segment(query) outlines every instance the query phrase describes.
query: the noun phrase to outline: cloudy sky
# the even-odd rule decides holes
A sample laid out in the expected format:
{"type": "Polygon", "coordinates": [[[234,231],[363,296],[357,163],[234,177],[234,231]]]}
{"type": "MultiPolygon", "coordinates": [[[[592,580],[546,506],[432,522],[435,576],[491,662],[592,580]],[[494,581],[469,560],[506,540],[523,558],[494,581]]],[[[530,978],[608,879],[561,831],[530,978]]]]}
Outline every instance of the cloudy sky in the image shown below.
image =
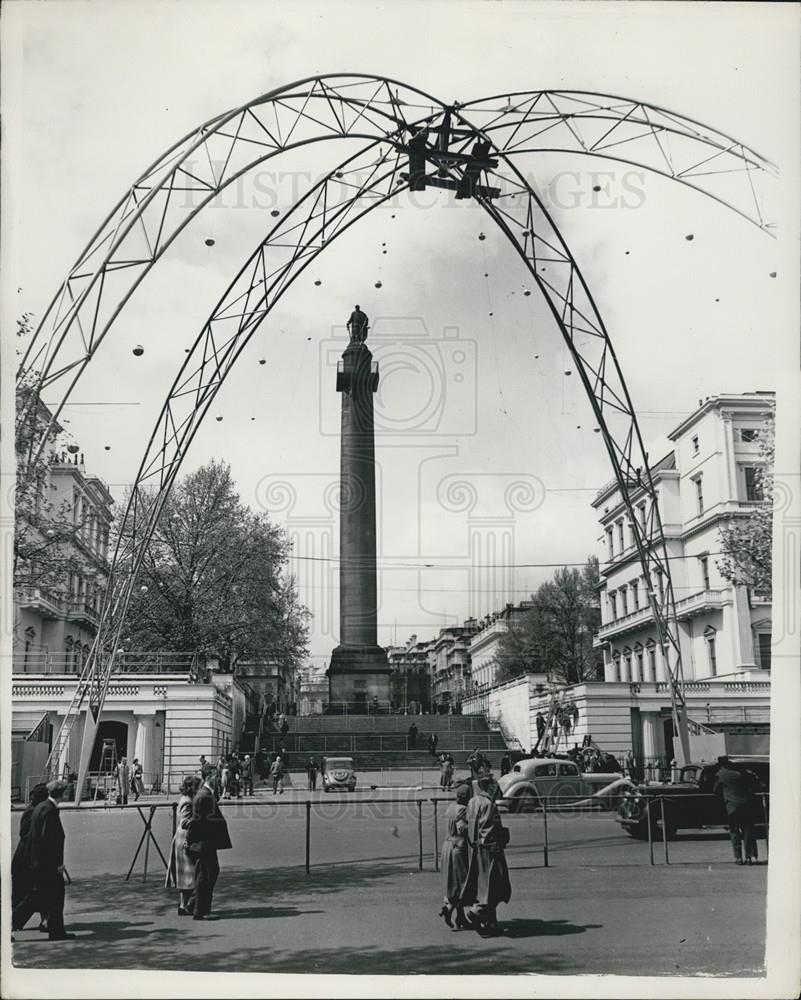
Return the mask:
{"type": "MultiPolygon", "coordinates": [[[[524,598],[561,563],[580,563],[596,548],[598,529],[588,502],[611,474],[578,380],[571,377],[557,328],[537,295],[523,298],[523,266],[475,206],[429,193],[375,213],[337,242],[293,288],[251,342],[221,393],[188,458],[185,470],[219,456],[230,461],[244,501],[271,511],[296,537],[294,569],[315,621],[312,651],[324,660],[337,634],[336,516],[329,499],[338,468],[338,406],[331,363],[346,344],[343,323],[357,300],[372,318],[371,346],[383,365],[378,408],[380,642],[399,641],[524,598]],[[471,510],[454,501],[462,481],[475,491],[471,510]],[[457,358],[467,378],[449,378],[457,358]]],[[[319,73],[372,73],[408,82],[447,101],[549,87],[628,95],[708,123],[759,151],[795,177],[798,142],[795,99],[798,52],[793,8],[776,5],[716,5],[568,3],[401,3],[90,2],[18,0],[4,7],[3,327],[27,310],[39,318],[66,271],[125,187],[167,147],[202,121],[285,83],[319,73]]],[[[652,457],[667,450],[666,433],[708,394],[773,388],[792,341],[787,312],[796,285],[779,267],[781,244],[703,196],[659,177],[585,158],[541,157],[528,165],[588,281],[614,342],[652,457]],[[607,170],[604,198],[592,200],[593,170],[607,170]]],[[[166,391],[205,318],[266,228],[265,195],[283,207],[291,197],[294,171],[318,176],[328,161],[312,148],[225,194],[186,229],[132,299],[63,413],[89,467],[120,493],[135,471],[166,391]]]]}

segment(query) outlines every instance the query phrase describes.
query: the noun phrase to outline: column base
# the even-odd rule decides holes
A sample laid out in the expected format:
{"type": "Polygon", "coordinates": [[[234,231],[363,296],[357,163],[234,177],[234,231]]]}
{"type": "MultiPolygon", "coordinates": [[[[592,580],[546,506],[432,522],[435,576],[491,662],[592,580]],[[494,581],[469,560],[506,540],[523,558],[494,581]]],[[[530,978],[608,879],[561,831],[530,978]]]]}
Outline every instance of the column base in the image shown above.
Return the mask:
{"type": "Polygon", "coordinates": [[[329,702],[326,714],[357,714],[388,713],[390,706],[390,669],[384,649],[378,646],[354,646],[340,645],[332,651],[330,664],[327,674],[329,681],[329,702]]]}

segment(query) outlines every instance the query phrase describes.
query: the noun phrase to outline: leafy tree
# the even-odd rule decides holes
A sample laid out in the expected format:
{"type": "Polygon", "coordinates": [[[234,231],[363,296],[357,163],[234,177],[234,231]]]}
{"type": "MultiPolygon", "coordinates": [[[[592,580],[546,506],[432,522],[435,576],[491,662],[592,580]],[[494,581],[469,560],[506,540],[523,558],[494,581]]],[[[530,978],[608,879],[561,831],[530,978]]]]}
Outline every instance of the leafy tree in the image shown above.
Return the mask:
{"type": "MultiPolygon", "coordinates": [[[[46,443],[39,458],[33,461],[32,457],[35,447],[50,423],[51,413],[40,398],[35,371],[22,374],[16,385],[16,404],[18,412],[26,407],[27,416],[17,429],[15,439],[16,470],[13,569],[13,585],[16,592],[22,589],[39,589],[54,598],[66,593],[70,573],[91,574],[94,569],[75,543],[85,528],[84,520],[75,518],[71,502],[66,497],[57,503],[52,496],[56,489],[50,473],[67,446],[61,427],[55,422],[48,431],[46,443]]],[[[26,337],[31,331],[31,313],[25,313],[17,322],[17,337],[26,337]]]]}
{"type": "Polygon", "coordinates": [[[719,539],[723,557],[716,565],[723,577],[733,584],[748,586],[760,594],[769,595],[771,591],[773,498],[774,486],[775,420],[773,414],[765,418],[759,440],[760,465],[756,469],[754,480],[754,491],[761,499],[747,515],[729,519],[719,532],[719,539]]]}
{"type": "MultiPolygon", "coordinates": [[[[270,658],[297,669],[308,653],[307,611],[299,602],[294,579],[284,573],[290,547],[283,530],[270,522],[266,514],[255,514],[240,501],[227,463],[213,461],[175,484],[161,511],[156,529],[147,547],[123,631],[125,649],[195,651],[218,659],[222,668],[233,671],[240,660],[270,658]]],[[[153,491],[141,491],[138,512],[139,527],[158,495],[153,491]]]]}
{"type": "Polygon", "coordinates": [[[597,593],[599,573],[597,556],[590,556],[581,571],[564,567],[556,570],[553,579],[542,584],[531,598],[531,607],[521,615],[510,620],[509,627],[502,637],[496,661],[499,681],[511,679],[529,672],[546,672],[565,683],[571,684],[594,679],[599,675],[600,661],[592,646],[592,638],[600,623],[600,609],[597,593]]]}

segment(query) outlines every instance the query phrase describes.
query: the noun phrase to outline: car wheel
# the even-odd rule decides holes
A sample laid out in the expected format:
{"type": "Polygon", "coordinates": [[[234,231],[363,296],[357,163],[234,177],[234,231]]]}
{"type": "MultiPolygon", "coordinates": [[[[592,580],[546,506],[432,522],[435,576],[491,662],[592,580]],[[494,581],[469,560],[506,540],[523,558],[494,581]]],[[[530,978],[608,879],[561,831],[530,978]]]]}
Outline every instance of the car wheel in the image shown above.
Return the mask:
{"type": "Polygon", "coordinates": [[[648,840],[648,828],[647,821],[645,820],[638,823],[624,825],[624,828],[628,835],[637,840],[648,840]]]}
{"type": "Polygon", "coordinates": [[[526,811],[534,811],[539,805],[539,799],[535,792],[529,789],[524,789],[519,792],[509,800],[508,807],[510,812],[518,813],[526,811]]]}

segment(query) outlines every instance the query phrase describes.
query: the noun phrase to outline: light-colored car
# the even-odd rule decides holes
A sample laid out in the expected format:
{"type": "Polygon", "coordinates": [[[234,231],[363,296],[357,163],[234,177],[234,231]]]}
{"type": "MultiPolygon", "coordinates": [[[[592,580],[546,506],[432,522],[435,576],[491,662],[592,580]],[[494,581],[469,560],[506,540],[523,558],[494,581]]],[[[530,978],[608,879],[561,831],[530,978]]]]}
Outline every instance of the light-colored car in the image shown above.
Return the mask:
{"type": "Polygon", "coordinates": [[[322,783],[324,792],[340,790],[355,791],[357,780],[352,757],[324,757],[322,768],[322,783]]]}
{"type": "Polygon", "coordinates": [[[544,800],[549,807],[559,804],[567,806],[592,797],[601,808],[612,808],[612,801],[599,793],[621,779],[621,773],[582,773],[573,761],[556,758],[532,758],[518,761],[509,772],[498,780],[502,798],[498,798],[498,805],[512,812],[538,808],[544,800]]]}

